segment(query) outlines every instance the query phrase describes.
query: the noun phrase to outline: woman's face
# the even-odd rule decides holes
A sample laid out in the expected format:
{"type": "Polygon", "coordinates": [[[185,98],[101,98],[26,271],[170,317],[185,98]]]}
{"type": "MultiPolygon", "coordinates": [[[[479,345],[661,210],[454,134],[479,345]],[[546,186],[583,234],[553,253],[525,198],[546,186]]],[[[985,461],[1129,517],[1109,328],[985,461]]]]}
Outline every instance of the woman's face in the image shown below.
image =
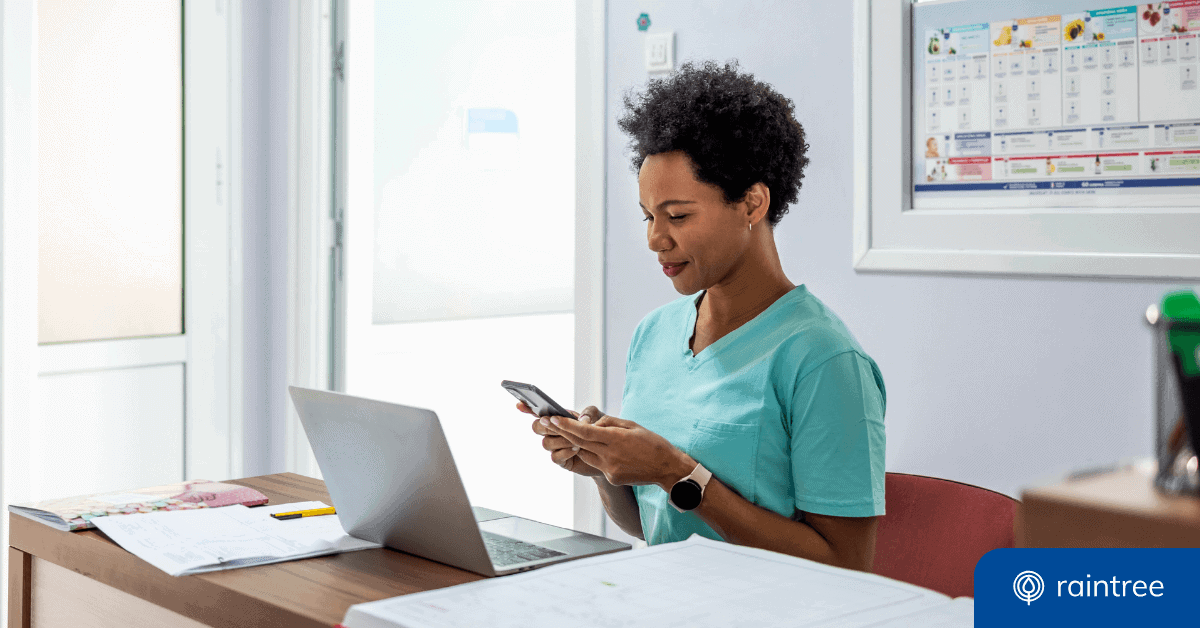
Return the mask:
{"type": "Polygon", "coordinates": [[[928,150],[932,151],[936,151],[937,146],[935,138],[930,137],[927,141],[927,146],[928,150]]]}
{"type": "Polygon", "coordinates": [[[750,241],[749,219],[744,203],[726,204],[720,187],[695,180],[690,159],[681,150],[648,156],[644,161],[639,173],[640,204],[647,223],[648,247],[657,254],[659,264],[680,294],[693,294],[722,282],[738,268],[750,241]]]}

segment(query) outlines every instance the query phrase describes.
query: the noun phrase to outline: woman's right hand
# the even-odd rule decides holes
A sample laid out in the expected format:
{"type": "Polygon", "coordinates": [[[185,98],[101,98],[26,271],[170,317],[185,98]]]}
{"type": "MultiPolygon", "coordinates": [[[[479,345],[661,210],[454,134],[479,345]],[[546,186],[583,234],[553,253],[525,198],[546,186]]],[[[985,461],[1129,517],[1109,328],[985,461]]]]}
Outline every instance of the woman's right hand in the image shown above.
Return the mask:
{"type": "MultiPolygon", "coordinates": [[[[532,429],[534,433],[542,436],[542,447],[550,452],[552,461],[559,466],[574,473],[588,477],[604,476],[602,472],[584,462],[576,455],[577,451],[570,441],[560,435],[549,422],[549,417],[535,419],[532,424],[532,429]]],[[[590,424],[596,422],[603,414],[594,406],[589,406],[581,413],[573,413],[576,419],[590,424]]],[[[535,413],[522,400],[517,403],[517,410],[537,417],[535,413]]]]}

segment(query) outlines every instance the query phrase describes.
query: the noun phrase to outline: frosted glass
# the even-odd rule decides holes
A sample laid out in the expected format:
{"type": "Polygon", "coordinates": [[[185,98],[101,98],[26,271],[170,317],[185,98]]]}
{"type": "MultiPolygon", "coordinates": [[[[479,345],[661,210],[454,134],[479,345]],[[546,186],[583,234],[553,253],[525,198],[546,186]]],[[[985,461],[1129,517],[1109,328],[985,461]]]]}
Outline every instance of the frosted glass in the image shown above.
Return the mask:
{"type": "Polygon", "coordinates": [[[410,323],[377,327],[373,353],[359,358],[369,363],[356,370],[364,376],[352,384],[351,394],[434,410],[439,417],[471,504],[570,528],[573,520],[573,475],[553,464],[531,427],[534,418],[515,410],[516,399],[499,385],[503,379],[533,383],[565,408],[578,410],[574,398],[574,314],[569,313],[410,323]]]}
{"type": "Polygon", "coordinates": [[[38,90],[39,342],[43,343],[182,333],[182,166],[182,9],[181,2],[112,0],[40,0],[38,7],[38,90]]]}
{"type": "Polygon", "coordinates": [[[373,319],[376,324],[549,312],[570,312],[573,308],[574,238],[574,3],[557,1],[400,3],[388,0],[375,3],[375,217],[373,319]]]}

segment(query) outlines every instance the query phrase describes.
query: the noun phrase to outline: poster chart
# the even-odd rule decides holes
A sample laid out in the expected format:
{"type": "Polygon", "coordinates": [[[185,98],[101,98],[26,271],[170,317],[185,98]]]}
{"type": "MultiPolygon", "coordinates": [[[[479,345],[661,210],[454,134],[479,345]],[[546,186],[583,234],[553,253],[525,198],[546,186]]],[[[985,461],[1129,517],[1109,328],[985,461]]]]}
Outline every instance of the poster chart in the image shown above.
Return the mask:
{"type": "Polygon", "coordinates": [[[1147,4],[1105,3],[1094,0],[1059,0],[1055,2],[962,0],[913,6],[913,208],[944,206],[930,199],[993,199],[973,206],[1048,207],[1062,204],[1066,196],[1158,194],[1175,199],[1191,193],[1193,200],[1165,204],[1196,205],[1200,191],[1200,0],[1177,0],[1147,4]]]}

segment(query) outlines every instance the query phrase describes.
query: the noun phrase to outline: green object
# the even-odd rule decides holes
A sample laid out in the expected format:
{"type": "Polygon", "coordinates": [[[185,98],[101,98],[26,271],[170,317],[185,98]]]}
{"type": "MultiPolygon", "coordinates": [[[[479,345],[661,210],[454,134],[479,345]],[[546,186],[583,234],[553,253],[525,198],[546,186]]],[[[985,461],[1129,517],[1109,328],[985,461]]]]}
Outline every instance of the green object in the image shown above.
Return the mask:
{"type": "MultiPolygon", "coordinates": [[[[1172,352],[1178,356],[1183,374],[1190,376],[1200,375],[1200,365],[1197,361],[1197,348],[1200,344],[1200,327],[1196,329],[1187,329],[1173,328],[1168,330],[1168,342],[1172,352]]],[[[1184,290],[1169,293],[1163,297],[1161,309],[1164,317],[1173,321],[1186,321],[1200,326],[1200,301],[1194,292],[1184,290]]]]}
{"type": "Polygon", "coordinates": [[[649,15],[646,13],[641,13],[637,20],[638,31],[647,31],[651,23],[649,15]]]}
{"type": "MultiPolygon", "coordinates": [[[[621,418],[637,422],[701,462],[722,483],[761,508],[789,518],[797,511],[848,518],[884,515],[885,447],[884,413],[886,393],[879,369],[836,315],[802,285],[791,290],[750,321],[694,354],[688,343],[697,319],[697,302],[704,293],[680,297],[646,315],[634,332],[628,352],[621,418]]],[[[715,541],[723,538],[693,512],[679,513],[667,502],[667,492],[652,484],[632,487],[638,503],[645,540],[650,545],[685,540],[695,533],[715,541]]]]}

